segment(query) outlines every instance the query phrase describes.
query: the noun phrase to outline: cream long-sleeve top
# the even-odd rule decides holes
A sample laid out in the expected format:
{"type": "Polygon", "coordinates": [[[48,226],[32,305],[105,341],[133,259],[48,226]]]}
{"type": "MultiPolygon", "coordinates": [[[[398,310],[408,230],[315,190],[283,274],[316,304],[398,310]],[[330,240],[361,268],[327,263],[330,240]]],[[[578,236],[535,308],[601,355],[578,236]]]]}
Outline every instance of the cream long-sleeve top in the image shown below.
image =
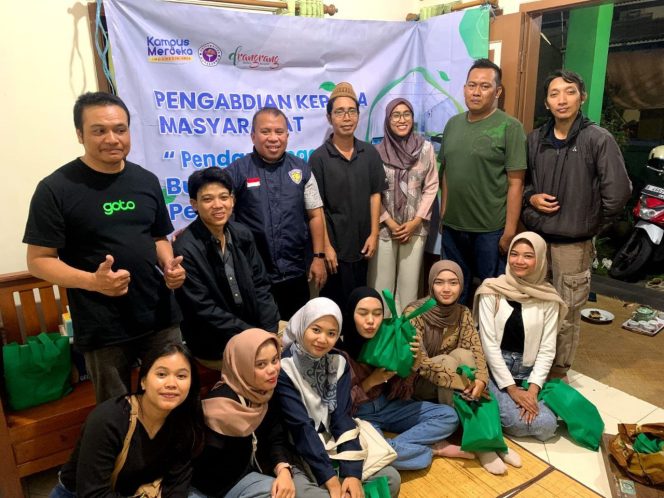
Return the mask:
{"type": "MultiPolygon", "coordinates": [[[[549,373],[555,356],[558,325],[558,303],[547,301],[532,300],[522,303],[522,315],[525,338],[523,356],[523,365],[527,367],[532,366],[533,368],[527,380],[537,385],[541,388],[549,373]]],[[[480,296],[478,304],[478,317],[480,336],[486,360],[493,378],[500,389],[504,389],[515,382],[503,359],[500,346],[502,341],[505,325],[513,310],[504,297],[496,294],[485,294],[480,296]]]]}

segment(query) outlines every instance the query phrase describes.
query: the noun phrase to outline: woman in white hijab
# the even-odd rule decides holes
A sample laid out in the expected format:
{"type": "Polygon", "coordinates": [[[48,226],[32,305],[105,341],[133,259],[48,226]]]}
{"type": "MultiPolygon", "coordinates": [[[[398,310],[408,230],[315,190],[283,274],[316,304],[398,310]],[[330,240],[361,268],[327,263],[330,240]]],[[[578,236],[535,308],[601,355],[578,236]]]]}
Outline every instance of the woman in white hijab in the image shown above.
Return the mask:
{"type": "MultiPolygon", "coordinates": [[[[343,498],[347,496],[358,498],[364,497],[361,479],[363,462],[339,460],[338,475],[318,434],[327,434],[336,439],[346,431],[354,429],[356,425],[351,416],[351,377],[348,362],[341,352],[333,349],[339,337],[342,324],[342,315],[338,306],[328,298],[316,298],[310,301],[293,316],[284,331],[282,365],[276,392],[282,411],[284,424],[290,433],[296,448],[309,468],[311,476],[295,473],[294,478],[298,493],[309,498],[343,498]]],[[[399,473],[389,465],[370,478],[387,476],[392,497],[398,496],[400,481],[399,473]]],[[[361,450],[360,442],[357,438],[340,445],[339,451],[361,450]]]]}

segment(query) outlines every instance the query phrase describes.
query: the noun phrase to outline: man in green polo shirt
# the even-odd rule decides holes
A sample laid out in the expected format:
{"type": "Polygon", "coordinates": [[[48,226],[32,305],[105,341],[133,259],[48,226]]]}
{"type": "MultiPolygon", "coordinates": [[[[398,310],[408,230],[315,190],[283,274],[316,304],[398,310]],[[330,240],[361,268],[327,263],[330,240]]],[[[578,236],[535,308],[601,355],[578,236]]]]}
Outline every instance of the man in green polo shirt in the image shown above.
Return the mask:
{"type": "Polygon", "coordinates": [[[472,303],[471,287],[474,276],[482,280],[502,274],[505,270],[505,255],[516,232],[521,209],[523,186],[526,167],[526,135],[520,122],[497,108],[499,98],[502,92],[500,68],[488,59],[478,59],[470,68],[464,88],[465,101],[468,111],[452,117],[445,127],[440,155],[443,174],[441,218],[442,222],[442,256],[460,264],[464,274],[464,287],[460,302],[472,303]]]}

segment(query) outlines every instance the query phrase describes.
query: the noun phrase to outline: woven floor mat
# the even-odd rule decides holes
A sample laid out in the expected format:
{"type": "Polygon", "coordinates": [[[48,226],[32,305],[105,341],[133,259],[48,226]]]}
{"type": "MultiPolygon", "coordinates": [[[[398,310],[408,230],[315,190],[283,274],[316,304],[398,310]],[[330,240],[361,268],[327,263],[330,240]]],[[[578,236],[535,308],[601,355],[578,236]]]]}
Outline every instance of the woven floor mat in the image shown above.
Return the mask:
{"type": "Polygon", "coordinates": [[[571,477],[558,470],[506,437],[507,445],[520,455],[523,463],[521,468],[508,467],[507,473],[501,476],[491,475],[481,467],[478,460],[447,458],[435,458],[430,468],[418,471],[402,471],[401,498],[446,498],[505,497],[509,496],[528,497],[595,497],[599,495],[571,477]]]}

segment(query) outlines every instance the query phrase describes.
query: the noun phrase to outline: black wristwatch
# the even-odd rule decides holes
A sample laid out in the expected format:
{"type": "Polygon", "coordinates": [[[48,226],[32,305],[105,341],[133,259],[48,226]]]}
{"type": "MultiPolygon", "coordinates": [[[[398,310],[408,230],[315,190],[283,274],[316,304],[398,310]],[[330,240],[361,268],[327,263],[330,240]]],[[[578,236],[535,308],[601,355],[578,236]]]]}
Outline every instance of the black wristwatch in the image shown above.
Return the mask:
{"type": "Polygon", "coordinates": [[[325,257],[325,253],[321,253],[323,252],[319,253],[313,253],[313,257],[315,258],[319,258],[324,259],[325,257]]]}

